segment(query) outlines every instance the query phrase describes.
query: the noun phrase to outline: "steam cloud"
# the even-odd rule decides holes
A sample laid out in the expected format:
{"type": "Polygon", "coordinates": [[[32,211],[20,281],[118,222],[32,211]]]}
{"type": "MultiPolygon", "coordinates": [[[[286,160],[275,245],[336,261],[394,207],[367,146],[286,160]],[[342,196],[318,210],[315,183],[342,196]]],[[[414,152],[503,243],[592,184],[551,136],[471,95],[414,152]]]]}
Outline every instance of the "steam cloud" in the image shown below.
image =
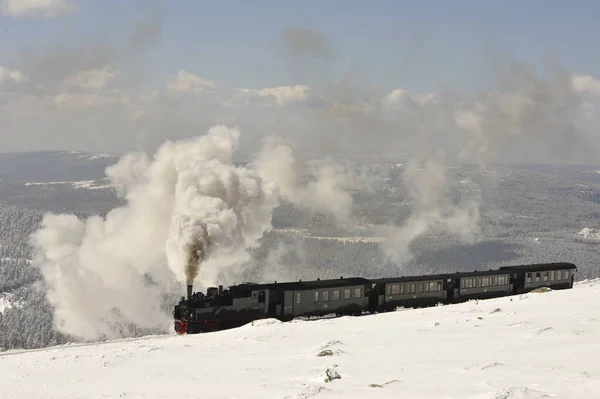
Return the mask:
{"type": "Polygon", "coordinates": [[[55,308],[56,321],[60,331],[85,339],[120,336],[118,325],[130,322],[145,328],[163,327],[170,324],[169,316],[159,309],[162,293],[181,292],[180,282],[191,283],[205,271],[203,282],[209,284],[218,271],[235,265],[248,259],[248,250],[257,245],[260,238],[271,226],[272,211],[278,204],[278,189],[275,181],[265,181],[253,170],[232,164],[232,155],[239,138],[239,131],[216,125],[204,136],[184,141],[164,143],[151,161],[145,154],[128,154],[106,172],[128,205],[110,211],[105,219],[95,216],[83,221],[72,215],[48,215],[44,218],[42,228],[33,235],[32,241],[35,251],[35,263],[40,269],[48,286],[48,299],[55,308]]]}
{"type": "Polygon", "coordinates": [[[278,182],[281,196],[293,204],[305,207],[314,211],[330,214],[342,221],[347,221],[351,214],[353,201],[350,191],[361,187],[366,187],[353,170],[344,169],[343,166],[330,160],[316,164],[311,172],[315,179],[304,182],[304,169],[296,159],[291,146],[285,142],[281,137],[269,136],[264,141],[264,146],[253,165],[261,177],[278,182]]]}

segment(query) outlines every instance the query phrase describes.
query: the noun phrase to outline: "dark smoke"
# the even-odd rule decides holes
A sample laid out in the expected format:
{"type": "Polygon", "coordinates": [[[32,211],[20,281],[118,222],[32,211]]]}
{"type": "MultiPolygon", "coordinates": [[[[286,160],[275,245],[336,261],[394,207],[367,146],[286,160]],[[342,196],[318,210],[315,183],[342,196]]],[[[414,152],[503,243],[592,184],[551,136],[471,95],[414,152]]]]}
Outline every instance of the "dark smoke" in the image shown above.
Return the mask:
{"type": "Polygon", "coordinates": [[[211,243],[210,244],[210,239],[206,230],[202,228],[202,236],[196,239],[188,245],[188,250],[187,263],[185,267],[186,281],[186,285],[192,285],[197,276],[202,262],[207,258],[211,243]]]}

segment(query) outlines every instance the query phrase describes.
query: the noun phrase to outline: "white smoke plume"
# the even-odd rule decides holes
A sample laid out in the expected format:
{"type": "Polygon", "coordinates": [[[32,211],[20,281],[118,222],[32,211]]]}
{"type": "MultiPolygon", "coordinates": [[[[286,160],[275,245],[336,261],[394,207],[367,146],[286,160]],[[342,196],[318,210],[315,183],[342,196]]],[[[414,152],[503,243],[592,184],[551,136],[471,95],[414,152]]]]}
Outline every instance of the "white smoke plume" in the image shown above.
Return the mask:
{"type": "Polygon", "coordinates": [[[438,94],[435,100],[413,106],[407,123],[400,123],[400,128],[409,128],[409,135],[402,131],[398,134],[416,137],[416,143],[403,176],[410,214],[400,225],[384,226],[383,233],[389,239],[381,246],[392,260],[402,266],[412,259],[410,244],[418,237],[433,231],[457,235],[469,244],[480,238],[481,225],[482,189],[494,185],[493,162],[506,160],[528,162],[552,158],[554,162],[593,162],[597,153],[592,138],[575,122],[574,114],[582,101],[568,74],[549,62],[547,76],[539,76],[534,69],[514,60],[505,68],[498,71],[499,85],[496,89],[483,91],[473,98],[445,93],[438,94]],[[460,180],[450,176],[449,168],[458,164],[470,166],[479,174],[479,181],[460,180]],[[453,182],[459,188],[460,198],[456,201],[449,198],[453,182]]]}
{"type": "Polygon", "coordinates": [[[351,191],[357,189],[368,189],[370,181],[353,169],[330,160],[309,164],[302,164],[295,158],[292,147],[281,138],[274,136],[267,136],[264,141],[264,146],[254,162],[253,166],[262,178],[278,181],[281,197],[295,205],[305,207],[313,211],[329,214],[341,221],[349,221],[351,216],[353,201],[351,191]],[[304,173],[308,170],[308,176],[304,173]]]}
{"type": "Polygon", "coordinates": [[[248,252],[270,228],[273,209],[278,205],[279,195],[276,182],[263,180],[254,170],[234,165],[231,160],[241,133],[237,130],[214,125],[205,136],[162,144],[152,159],[141,153],[128,154],[106,172],[108,176],[126,202],[124,206],[114,209],[103,218],[95,216],[83,221],[72,215],[46,214],[41,228],[31,236],[35,254],[34,262],[40,269],[47,285],[47,297],[54,308],[57,327],[61,332],[84,339],[118,338],[121,324],[133,323],[144,328],[164,328],[171,324],[171,316],[160,310],[161,297],[166,293],[181,292],[181,284],[201,280],[204,285],[213,284],[218,271],[239,265],[249,258],[248,252]]]}
{"type": "Polygon", "coordinates": [[[407,193],[406,205],[410,206],[411,212],[407,219],[401,224],[396,226],[384,226],[383,231],[387,239],[382,244],[382,248],[388,257],[401,267],[412,259],[410,244],[417,238],[432,231],[454,234],[466,242],[473,242],[479,229],[481,198],[477,195],[463,195],[458,202],[453,201],[448,194],[451,180],[447,175],[443,163],[436,158],[430,158],[421,162],[414,160],[410,160],[403,175],[405,189],[407,193]]]}

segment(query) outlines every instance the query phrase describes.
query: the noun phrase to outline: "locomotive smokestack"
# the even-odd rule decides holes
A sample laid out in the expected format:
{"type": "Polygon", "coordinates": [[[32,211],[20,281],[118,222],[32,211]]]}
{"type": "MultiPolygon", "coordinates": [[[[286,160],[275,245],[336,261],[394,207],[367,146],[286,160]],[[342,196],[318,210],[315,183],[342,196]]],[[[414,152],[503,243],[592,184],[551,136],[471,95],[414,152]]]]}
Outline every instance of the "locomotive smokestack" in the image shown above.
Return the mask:
{"type": "Polygon", "coordinates": [[[193,285],[187,285],[187,298],[190,299],[191,299],[191,298],[193,291],[193,285]]]}

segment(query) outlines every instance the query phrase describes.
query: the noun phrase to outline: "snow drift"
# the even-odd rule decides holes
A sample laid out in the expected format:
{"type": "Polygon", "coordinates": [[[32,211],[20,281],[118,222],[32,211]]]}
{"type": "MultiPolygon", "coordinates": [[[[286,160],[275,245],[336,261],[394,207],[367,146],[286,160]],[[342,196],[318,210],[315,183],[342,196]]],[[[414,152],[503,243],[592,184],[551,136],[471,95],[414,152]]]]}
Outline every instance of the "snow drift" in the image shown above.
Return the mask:
{"type": "Polygon", "coordinates": [[[600,365],[598,335],[600,331],[600,280],[577,283],[574,289],[509,297],[422,309],[408,310],[368,316],[282,323],[269,320],[249,324],[237,329],[191,336],[161,336],[99,344],[0,354],[2,398],[63,398],[67,396],[93,398],[297,398],[324,397],[328,398],[509,399],[558,398],[565,399],[600,398],[600,365]]]}

